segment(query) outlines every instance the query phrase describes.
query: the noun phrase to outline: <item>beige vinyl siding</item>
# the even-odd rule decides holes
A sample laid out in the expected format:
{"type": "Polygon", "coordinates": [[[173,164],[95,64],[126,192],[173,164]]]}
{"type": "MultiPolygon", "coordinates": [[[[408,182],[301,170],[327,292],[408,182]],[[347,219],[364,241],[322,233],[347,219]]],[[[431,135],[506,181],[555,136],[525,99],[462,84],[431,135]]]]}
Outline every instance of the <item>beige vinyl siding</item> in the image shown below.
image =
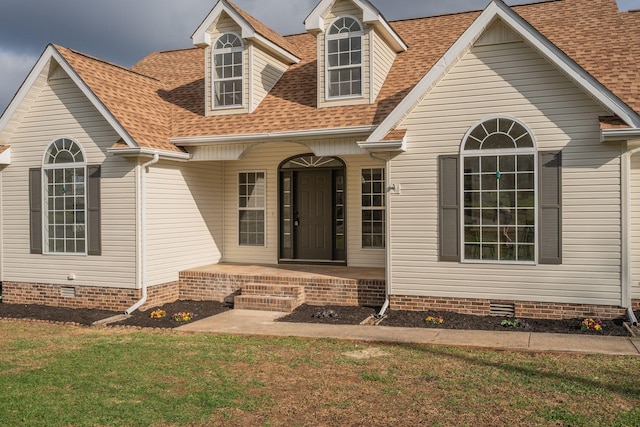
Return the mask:
{"type": "MultiPolygon", "coordinates": [[[[46,65],[41,73],[37,77],[14,112],[9,119],[3,130],[0,134],[0,145],[6,145],[19,125],[24,116],[26,115],[33,104],[38,98],[42,90],[47,84],[47,77],[52,66],[57,67],[57,64],[50,60],[46,65]]],[[[4,111],[2,114],[8,113],[8,111],[4,111]]]]}
{"type": "Polygon", "coordinates": [[[631,157],[631,208],[632,212],[631,217],[631,266],[632,270],[631,287],[632,299],[640,299],[640,155],[636,154],[631,157]]]}
{"type": "Polygon", "coordinates": [[[211,38],[211,46],[207,46],[205,50],[205,85],[206,115],[209,116],[233,114],[240,114],[249,112],[249,50],[250,43],[243,39],[244,50],[243,55],[243,107],[237,108],[229,108],[213,109],[213,102],[212,77],[212,49],[219,37],[225,33],[233,33],[242,39],[241,29],[239,25],[225,13],[222,13],[218,20],[212,24],[208,31],[211,38]]]}
{"type": "Polygon", "coordinates": [[[326,107],[350,105],[366,104],[370,103],[370,42],[372,35],[372,30],[363,23],[363,13],[354,3],[349,0],[338,0],[324,15],[325,30],[317,35],[318,51],[318,108],[326,107]],[[357,18],[363,27],[362,60],[362,75],[363,83],[362,92],[362,97],[329,100],[327,99],[326,76],[327,70],[325,65],[326,33],[329,28],[337,18],[346,15],[357,18]]]}
{"type": "Polygon", "coordinates": [[[371,36],[373,39],[374,53],[372,86],[373,86],[372,102],[374,102],[379,93],[396,58],[396,54],[376,31],[371,31],[371,36]]]}
{"type": "MultiPolygon", "coordinates": [[[[311,152],[308,147],[294,143],[270,143],[258,145],[246,153],[240,161],[224,161],[224,255],[223,262],[244,262],[274,264],[278,262],[278,167],[286,158],[311,152]],[[266,234],[264,247],[238,246],[238,172],[264,171],[266,175],[266,234]]],[[[373,161],[366,155],[341,157],[347,167],[347,231],[348,235],[347,262],[349,266],[377,266],[384,265],[384,250],[362,250],[361,245],[361,184],[361,168],[366,167],[381,167],[380,163],[373,161]]],[[[355,144],[355,140],[351,141],[342,140],[344,144],[348,143],[355,144]]]]}
{"type": "Polygon", "coordinates": [[[265,52],[255,45],[252,45],[251,51],[252,83],[252,93],[251,110],[257,108],[262,101],[288,68],[288,66],[265,52]]]}
{"type": "Polygon", "coordinates": [[[222,168],[220,162],[196,162],[182,163],[162,161],[150,168],[146,175],[147,257],[147,273],[148,285],[162,284],[178,280],[178,272],[185,269],[216,263],[220,261],[222,248],[222,168]]]}
{"type": "Polygon", "coordinates": [[[522,42],[476,47],[472,49],[399,126],[408,130],[408,151],[392,161],[390,184],[401,184],[401,194],[391,194],[392,276],[392,294],[460,297],[619,305],[621,300],[621,268],[620,145],[600,143],[598,117],[607,113],[538,54],[522,42]],[[561,265],[523,265],[438,262],[438,225],[437,160],[441,154],[458,154],[465,133],[481,120],[498,115],[507,115],[521,120],[531,129],[540,150],[563,150],[562,213],[563,260],[561,265]]]}
{"type": "Polygon", "coordinates": [[[136,223],[135,163],[119,158],[106,155],[106,150],[120,138],[69,78],[53,80],[42,89],[8,142],[12,147],[12,164],[3,170],[2,204],[4,211],[2,228],[4,232],[3,263],[5,281],[131,288],[135,287],[136,223]],[[44,153],[49,143],[61,137],[72,138],[83,147],[88,164],[101,164],[102,256],[50,255],[30,254],[29,225],[29,168],[40,167],[44,153]],[[67,279],[70,274],[74,274],[77,280],[71,281],[67,279]]]}

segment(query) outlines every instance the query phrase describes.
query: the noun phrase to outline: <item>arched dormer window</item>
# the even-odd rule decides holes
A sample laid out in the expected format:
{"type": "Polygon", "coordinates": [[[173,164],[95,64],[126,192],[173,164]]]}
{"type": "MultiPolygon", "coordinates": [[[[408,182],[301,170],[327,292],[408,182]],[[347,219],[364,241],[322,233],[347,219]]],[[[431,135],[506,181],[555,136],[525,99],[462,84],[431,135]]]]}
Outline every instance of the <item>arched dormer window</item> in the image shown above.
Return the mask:
{"type": "Polygon", "coordinates": [[[362,50],[363,30],[358,20],[352,17],[341,17],[334,21],[327,32],[326,43],[327,94],[329,98],[336,98],[362,96],[363,90],[362,50]]]}
{"type": "Polygon", "coordinates": [[[463,259],[469,261],[488,261],[523,262],[528,263],[536,261],[537,190],[537,176],[536,149],[531,132],[521,123],[514,119],[506,117],[489,118],[470,129],[462,142],[461,161],[463,168],[462,184],[463,212],[463,259]]]}
{"type": "Polygon", "coordinates": [[[214,108],[239,107],[243,106],[243,55],[244,47],[241,39],[236,35],[232,33],[226,33],[219,37],[214,46],[213,51],[213,88],[214,108]]]}
{"type": "Polygon", "coordinates": [[[83,254],[87,253],[86,212],[86,185],[87,167],[84,153],[80,145],[71,139],[61,137],[50,144],[44,155],[43,162],[43,169],[44,177],[43,181],[44,241],[44,253],[52,253],[83,254]]]}

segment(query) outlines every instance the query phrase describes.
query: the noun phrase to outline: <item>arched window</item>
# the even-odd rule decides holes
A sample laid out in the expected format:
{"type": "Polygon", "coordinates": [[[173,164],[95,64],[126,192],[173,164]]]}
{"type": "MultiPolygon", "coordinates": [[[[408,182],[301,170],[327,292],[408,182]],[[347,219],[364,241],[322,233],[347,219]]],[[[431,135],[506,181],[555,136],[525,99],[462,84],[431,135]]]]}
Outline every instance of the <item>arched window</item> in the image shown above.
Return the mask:
{"type": "Polygon", "coordinates": [[[243,105],[243,52],[244,50],[242,40],[234,34],[230,33],[226,33],[219,37],[214,46],[213,51],[213,89],[214,107],[238,107],[243,105]]]}
{"type": "Polygon", "coordinates": [[[326,56],[327,72],[327,89],[329,98],[336,98],[362,95],[362,46],[363,32],[361,24],[353,17],[340,17],[329,28],[327,36],[326,56]]]}
{"type": "Polygon", "coordinates": [[[537,181],[536,148],[530,131],[521,123],[514,119],[506,117],[499,117],[486,120],[471,129],[464,138],[461,149],[463,209],[463,260],[493,261],[536,262],[536,214],[537,198],[536,185],[537,181]]]}
{"type": "Polygon", "coordinates": [[[44,251],[48,253],[66,253],[83,254],[87,253],[86,212],[86,176],[87,167],[83,151],[79,144],[69,138],[60,138],[50,144],[44,155],[43,166],[44,246],[44,251]]]}

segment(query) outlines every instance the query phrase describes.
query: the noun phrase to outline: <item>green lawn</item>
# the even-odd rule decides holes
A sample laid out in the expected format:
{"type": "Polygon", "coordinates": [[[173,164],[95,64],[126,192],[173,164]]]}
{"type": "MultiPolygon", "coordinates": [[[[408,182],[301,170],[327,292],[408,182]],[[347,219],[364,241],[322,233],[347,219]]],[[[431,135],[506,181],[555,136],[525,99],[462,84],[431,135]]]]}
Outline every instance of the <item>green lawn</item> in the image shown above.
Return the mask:
{"type": "Polygon", "coordinates": [[[259,338],[121,329],[98,329],[0,320],[0,426],[154,426],[213,425],[264,426],[379,425],[459,425],[640,426],[640,357],[592,356],[480,351],[455,348],[397,345],[369,345],[331,340],[259,338]],[[358,360],[344,353],[376,347],[387,355],[358,360]]]}

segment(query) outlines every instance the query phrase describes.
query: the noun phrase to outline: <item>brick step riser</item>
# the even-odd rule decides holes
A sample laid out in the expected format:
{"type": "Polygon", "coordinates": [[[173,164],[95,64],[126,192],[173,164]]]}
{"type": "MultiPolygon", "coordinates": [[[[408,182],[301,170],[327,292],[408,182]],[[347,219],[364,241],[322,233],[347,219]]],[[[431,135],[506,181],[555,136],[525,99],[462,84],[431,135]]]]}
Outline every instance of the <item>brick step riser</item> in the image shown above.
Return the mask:
{"type": "Polygon", "coordinates": [[[242,295],[258,295],[263,296],[286,297],[292,297],[297,299],[304,298],[304,288],[299,286],[268,285],[262,284],[248,284],[242,286],[241,291],[242,295]]]}
{"type": "Polygon", "coordinates": [[[270,311],[291,312],[302,303],[297,298],[272,296],[254,295],[239,295],[234,298],[234,309],[236,309],[270,311]]]}

